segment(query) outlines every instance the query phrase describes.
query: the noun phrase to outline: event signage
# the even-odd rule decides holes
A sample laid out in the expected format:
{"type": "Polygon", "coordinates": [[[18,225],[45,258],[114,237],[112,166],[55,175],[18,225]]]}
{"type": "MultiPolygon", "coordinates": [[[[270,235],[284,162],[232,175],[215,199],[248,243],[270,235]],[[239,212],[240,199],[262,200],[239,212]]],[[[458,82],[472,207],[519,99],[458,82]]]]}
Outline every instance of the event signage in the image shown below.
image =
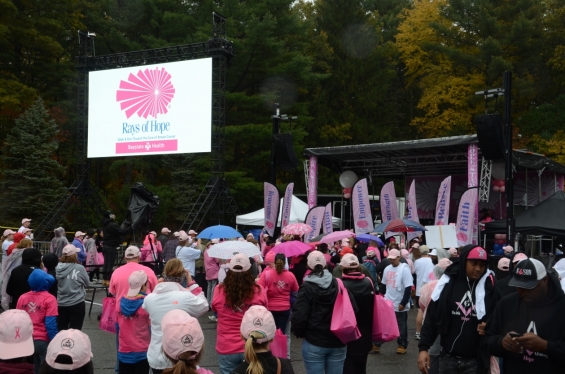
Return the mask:
{"type": "MultiPolygon", "coordinates": [[[[478,143],[468,144],[468,188],[478,187],[478,143]]],[[[471,244],[478,244],[478,214],[475,214],[472,231],[472,235],[471,244]]],[[[478,195],[475,204],[475,211],[478,212],[478,195]]]]}
{"type": "Polygon", "coordinates": [[[122,68],[89,72],[88,144],[87,153],[88,158],[164,154],[200,153],[211,151],[212,81],[212,58],[199,59],[122,68]]]}
{"type": "MultiPolygon", "coordinates": [[[[352,189],[351,196],[353,215],[355,233],[359,234],[372,232],[374,228],[371,211],[368,193],[367,182],[366,177],[356,182],[352,189]]],[[[396,205],[396,198],[393,203],[396,205]]]]}
{"type": "Polygon", "coordinates": [[[279,199],[279,192],[277,187],[267,182],[264,182],[264,226],[268,234],[273,237],[274,235],[277,222],[278,218],[280,200],[279,199]]]}
{"type": "Polygon", "coordinates": [[[305,224],[311,227],[312,231],[306,235],[304,239],[306,243],[311,241],[311,239],[319,235],[322,224],[324,217],[325,206],[317,206],[312,208],[311,208],[307,214],[305,221],[305,224]]]}
{"type": "Polygon", "coordinates": [[[435,224],[436,226],[447,225],[449,218],[450,199],[451,189],[451,175],[442,181],[439,188],[436,206],[435,224]]]}
{"type": "Polygon", "coordinates": [[[309,161],[308,187],[308,207],[313,208],[317,203],[317,156],[310,156],[309,161]]]}
{"type": "Polygon", "coordinates": [[[426,244],[431,248],[444,248],[457,247],[457,243],[456,230],[455,225],[443,225],[439,226],[425,226],[426,230],[426,244]]]}
{"type": "Polygon", "coordinates": [[[323,222],[322,227],[323,233],[328,234],[333,232],[332,209],[332,204],[328,203],[325,208],[323,222]]]}
{"type": "Polygon", "coordinates": [[[285,193],[283,199],[282,211],[281,222],[281,228],[283,228],[287,226],[290,222],[291,207],[293,194],[294,183],[289,183],[285,189],[285,193]]]}
{"type": "MultiPolygon", "coordinates": [[[[399,218],[398,206],[394,186],[394,182],[392,181],[387,183],[382,187],[380,197],[379,196],[381,208],[382,222],[387,222],[393,219],[399,218]]],[[[385,239],[394,235],[393,231],[385,233],[385,239]]]]}
{"type": "MultiPolygon", "coordinates": [[[[406,218],[415,222],[420,223],[418,214],[416,198],[415,180],[413,180],[410,187],[408,195],[407,208],[407,214],[406,218]]],[[[407,232],[407,240],[409,241],[417,237],[423,233],[420,231],[413,232],[407,232]]]]}
{"type": "Polygon", "coordinates": [[[478,194],[478,187],[474,187],[467,190],[461,197],[457,216],[456,231],[458,246],[464,246],[472,243],[473,235],[473,230],[476,214],[476,205],[478,194]]]}

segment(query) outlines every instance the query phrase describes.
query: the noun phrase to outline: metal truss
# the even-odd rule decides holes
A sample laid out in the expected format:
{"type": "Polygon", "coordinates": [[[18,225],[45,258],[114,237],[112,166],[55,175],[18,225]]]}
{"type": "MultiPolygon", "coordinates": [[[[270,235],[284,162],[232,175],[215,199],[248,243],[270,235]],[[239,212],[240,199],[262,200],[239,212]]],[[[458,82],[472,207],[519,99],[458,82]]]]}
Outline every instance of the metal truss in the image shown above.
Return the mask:
{"type": "Polygon", "coordinates": [[[490,194],[490,188],[492,172],[492,160],[486,160],[483,156],[481,164],[480,184],[479,193],[479,202],[488,202],[490,194]]]}
{"type": "Polygon", "coordinates": [[[422,155],[398,156],[359,160],[349,160],[343,161],[341,165],[344,170],[370,170],[371,176],[383,176],[403,174],[406,175],[435,175],[448,173],[451,174],[466,172],[467,162],[467,152],[459,153],[422,155]]]}

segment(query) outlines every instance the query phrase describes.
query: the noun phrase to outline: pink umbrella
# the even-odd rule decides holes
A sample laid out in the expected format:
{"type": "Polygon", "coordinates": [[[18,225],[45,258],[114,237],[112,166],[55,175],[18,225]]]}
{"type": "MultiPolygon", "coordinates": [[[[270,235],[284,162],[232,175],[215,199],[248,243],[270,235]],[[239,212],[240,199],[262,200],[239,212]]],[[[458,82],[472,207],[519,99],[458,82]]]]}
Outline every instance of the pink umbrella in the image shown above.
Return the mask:
{"type": "Polygon", "coordinates": [[[296,223],[288,225],[286,227],[282,229],[282,233],[284,234],[291,235],[302,235],[310,233],[312,231],[312,227],[303,223],[296,223]]]}
{"type": "Polygon", "coordinates": [[[347,238],[356,236],[356,234],[348,230],[344,230],[342,231],[336,231],[325,236],[319,240],[322,243],[330,243],[338,241],[347,238]]]}
{"type": "Polygon", "coordinates": [[[310,245],[301,242],[296,240],[288,241],[275,246],[272,250],[275,253],[283,253],[287,257],[301,255],[308,251],[312,249],[310,245]]]}

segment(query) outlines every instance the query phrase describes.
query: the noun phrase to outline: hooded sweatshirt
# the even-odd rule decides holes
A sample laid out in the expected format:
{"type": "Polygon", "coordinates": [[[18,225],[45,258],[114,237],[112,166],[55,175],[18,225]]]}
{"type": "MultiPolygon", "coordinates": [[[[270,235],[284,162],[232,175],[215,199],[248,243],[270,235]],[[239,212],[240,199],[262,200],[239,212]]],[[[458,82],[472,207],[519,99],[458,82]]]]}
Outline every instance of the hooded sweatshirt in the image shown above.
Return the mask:
{"type": "Polygon", "coordinates": [[[16,249],[2,264],[2,300],[1,305],[4,310],[8,310],[11,300],[11,296],[7,294],[7,287],[12,271],[18,266],[22,263],[22,256],[24,249],[16,249]]]}
{"type": "Polygon", "coordinates": [[[14,235],[14,240],[12,244],[10,245],[6,251],[6,253],[9,257],[16,248],[17,244],[19,244],[21,241],[22,240],[26,238],[24,233],[17,233],[15,234],[14,235]]]}
{"type": "MultiPolygon", "coordinates": [[[[337,336],[333,334],[330,330],[334,304],[337,297],[338,287],[337,282],[328,270],[324,270],[321,277],[312,273],[305,277],[302,287],[299,290],[297,298],[292,308],[291,327],[292,331],[297,337],[306,339],[310,344],[321,347],[328,348],[339,348],[345,346],[337,336]]],[[[354,298],[350,294],[350,299],[354,304],[354,298]]]]}
{"type": "Polygon", "coordinates": [[[54,230],[54,235],[56,236],[52,239],[50,247],[50,253],[54,253],[57,257],[57,258],[61,258],[62,256],[62,251],[65,246],[69,243],[65,235],[65,231],[63,227],[59,227],[54,230]]]}
{"type": "Polygon", "coordinates": [[[47,291],[55,282],[54,277],[46,273],[40,269],[35,269],[29,277],[28,282],[32,290],[22,295],[17,304],[17,309],[24,310],[29,314],[33,324],[33,340],[47,341],[51,341],[58,332],[57,326],[58,306],[56,298],[47,291]]]}
{"type": "Polygon", "coordinates": [[[57,297],[59,306],[63,306],[63,307],[75,305],[84,301],[85,295],[85,287],[89,285],[89,278],[85,269],[82,265],[74,263],[59,263],[56,268],[56,278],[58,282],[58,295],[57,297]]]}
{"type": "Polygon", "coordinates": [[[49,290],[49,293],[56,297],[57,297],[57,291],[58,283],[56,279],[56,266],[58,265],[59,261],[59,260],[56,254],[52,253],[47,253],[49,254],[44,255],[42,259],[44,266],[47,270],[47,273],[53,276],[55,280],[55,281],[49,290]]]}
{"type": "Polygon", "coordinates": [[[483,346],[487,349],[489,354],[504,358],[504,369],[506,373],[526,374],[533,373],[561,373],[565,365],[565,313],[565,296],[558,280],[554,275],[548,274],[548,292],[545,298],[532,303],[523,302],[516,292],[505,297],[498,303],[492,316],[487,323],[485,330],[486,335],[483,346]],[[502,340],[507,333],[513,331],[522,334],[532,332],[548,342],[546,352],[534,352],[525,350],[521,353],[514,353],[504,350],[501,345],[502,340]]]}
{"type": "Polygon", "coordinates": [[[120,309],[117,315],[117,321],[119,325],[119,342],[118,357],[119,361],[128,364],[133,364],[143,360],[147,359],[147,351],[150,343],[151,337],[150,321],[149,314],[142,307],[146,294],[142,292],[133,298],[123,297],[120,300],[120,309]]]}
{"type": "Polygon", "coordinates": [[[19,297],[25,293],[31,291],[31,287],[28,283],[28,278],[34,269],[39,269],[41,264],[41,253],[38,249],[32,248],[26,248],[22,254],[22,264],[12,270],[6,290],[7,294],[11,296],[12,300],[10,304],[10,309],[14,309],[16,308],[19,297]]]}
{"type": "Polygon", "coordinates": [[[481,341],[476,328],[481,321],[486,321],[492,314],[498,298],[494,283],[494,276],[489,276],[484,283],[484,290],[478,290],[480,280],[468,281],[466,273],[466,265],[468,253],[476,245],[469,245],[464,248],[460,258],[446,269],[443,277],[439,280],[433,295],[441,290],[438,300],[430,302],[421,332],[421,339],[419,343],[419,351],[428,351],[435,341],[438,333],[441,337],[441,346],[447,354],[469,358],[478,358],[480,367],[488,367],[488,357],[479,357],[479,348],[481,341]],[[479,319],[477,313],[477,294],[484,294],[484,301],[485,315],[479,319]],[[449,279],[447,283],[441,286],[445,279],[449,279]]]}

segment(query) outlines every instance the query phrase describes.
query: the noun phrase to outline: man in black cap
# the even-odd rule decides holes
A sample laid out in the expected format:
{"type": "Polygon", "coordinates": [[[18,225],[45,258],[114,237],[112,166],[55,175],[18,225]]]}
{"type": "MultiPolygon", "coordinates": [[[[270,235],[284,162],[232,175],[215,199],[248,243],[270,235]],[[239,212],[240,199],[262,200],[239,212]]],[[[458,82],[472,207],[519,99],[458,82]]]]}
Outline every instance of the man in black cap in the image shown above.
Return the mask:
{"type": "Polygon", "coordinates": [[[494,311],[497,299],[493,272],[487,269],[488,259],[487,253],[481,246],[469,245],[463,248],[460,258],[446,269],[433,292],[421,332],[421,338],[419,345],[418,367],[422,373],[428,373],[430,362],[428,351],[438,336],[441,336],[441,348],[439,369],[441,373],[488,373],[490,357],[480,353],[481,338],[479,334],[479,330],[494,311]]]}
{"type": "Polygon", "coordinates": [[[526,259],[521,261],[515,266],[509,286],[516,287],[517,292],[509,294],[499,302],[492,317],[487,323],[485,330],[486,336],[484,346],[489,354],[503,358],[504,372],[509,373],[559,373],[565,371],[565,295],[556,276],[547,273],[545,268],[540,261],[533,259],[526,259]]]}

